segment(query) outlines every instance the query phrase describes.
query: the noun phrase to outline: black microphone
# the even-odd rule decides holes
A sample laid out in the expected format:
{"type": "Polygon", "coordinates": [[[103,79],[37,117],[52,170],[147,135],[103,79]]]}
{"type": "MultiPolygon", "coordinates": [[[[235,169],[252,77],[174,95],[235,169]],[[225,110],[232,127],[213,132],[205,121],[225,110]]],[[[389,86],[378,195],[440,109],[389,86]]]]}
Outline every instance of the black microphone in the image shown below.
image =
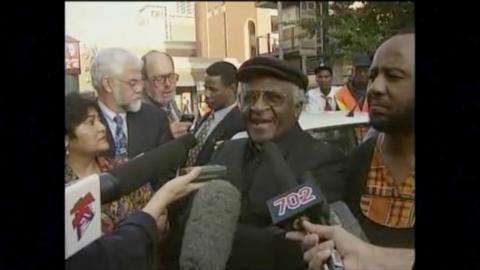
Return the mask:
{"type": "Polygon", "coordinates": [[[301,216],[307,215],[310,221],[318,223],[323,223],[329,220],[329,211],[326,199],[322,192],[317,185],[309,180],[300,185],[296,180],[292,171],[283,157],[279,148],[274,142],[267,142],[262,145],[262,150],[265,160],[270,167],[272,171],[275,182],[282,193],[267,201],[267,205],[274,224],[285,229],[290,230],[294,228],[294,221],[301,216]]]}
{"type": "Polygon", "coordinates": [[[212,180],[200,189],[194,197],[192,207],[185,229],[179,261],[180,270],[224,270],[226,266],[232,247],[235,232],[241,205],[241,194],[234,186],[227,182],[222,180],[212,180]]]}
{"type": "Polygon", "coordinates": [[[115,167],[104,173],[100,174],[100,185],[101,203],[104,204],[114,201],[127,194],[137,189],[153,179],[157,179],[161,176],[167,174],[180,165],[185,161],[189,149],[198,143],[193,134],[187,134],[174,140],[168,142],[152,150],[125,163],[115,167]]]}
{"type": "MultiPolygon", "coordinates": [[[[316,183],[311,181],[312,178],[305,172],[303,177],[307,179],[300,186],[294,178],[295,177],[289,166],[281,154],[280,150],[276,144],[272,142],[267,142],[262,147],[266,160],[274,172],[274,176],[281,190],[287,189],[285,192],[267,201],[267,205],[269,209],[272,220],[274,224],[287,230],[295,229],[296,230],[303,230],[301,221],[306,219],[313,223],[318,223],[326,225],[330,225],[330,209],[326,198],[316,183]]],[[[327,261],[329,269],[334,270],[344,270],[343,263],[339,254],[334,248],[332,254],[327,261]]]]}

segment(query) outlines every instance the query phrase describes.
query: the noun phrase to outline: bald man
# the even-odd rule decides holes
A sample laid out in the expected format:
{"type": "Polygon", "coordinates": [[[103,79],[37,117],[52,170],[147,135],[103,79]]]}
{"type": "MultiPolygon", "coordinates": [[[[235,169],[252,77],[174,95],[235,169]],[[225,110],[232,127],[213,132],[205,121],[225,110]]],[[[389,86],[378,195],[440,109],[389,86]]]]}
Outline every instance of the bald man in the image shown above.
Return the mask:
{"type": "Polygon", "coordinates": [[[378,269],[411,269],[414,262],[415,189],[414,116],[415,90],[415,38],[414,29],[407,29],[389,38],[377,49],[369,70],[369,81],[367,91],[368,102],[370,106],[370,124],[378,133],[354,150],[349,157],[345,196],[348,206],[356,216],[370,243],[365,243],[338,227],[328,227],[306,223],[304,226],[309,235],[297,232],[288,234],[290,239],[303,241],[304,258],[309,265],[309,269],[323,269],[323,265],[331,253],[331,249],[334,245],[341,255],[345,265],[345,270],[378,269]],[[325,239],[330,241],[319,243],[325,239]]]}

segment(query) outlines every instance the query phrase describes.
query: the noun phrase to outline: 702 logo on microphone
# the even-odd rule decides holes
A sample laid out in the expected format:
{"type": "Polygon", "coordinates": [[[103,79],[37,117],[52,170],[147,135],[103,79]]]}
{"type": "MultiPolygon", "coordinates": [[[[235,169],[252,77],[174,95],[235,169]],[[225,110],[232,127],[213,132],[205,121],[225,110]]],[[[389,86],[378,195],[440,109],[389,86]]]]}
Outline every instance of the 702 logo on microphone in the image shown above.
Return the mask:
{"type": "Polygon", "coordinates": [[[306,183],[290,189],[286,192],[275,197],[267,201],[267,205],[269,209],[270,215],[272,218],[273,224],[276,224],[285,220],[300,213],[314,205],[320,202],[319,197],[315,194],[319,194],[316,184],[310,183],[306,183]]]}
{"type": "Polygon", "coordinates": [[[295,210],[301,206],[313,201],[316,199],[316,196],[312,194],[312,189],[309,185],[301,188],[296,193],[295,191],[284,196],[274,201],[273,204],[275,206],[279,206],[278,212],[278,216],[283,216],[285,213],[287,208],[290,210],[295,210]]]}

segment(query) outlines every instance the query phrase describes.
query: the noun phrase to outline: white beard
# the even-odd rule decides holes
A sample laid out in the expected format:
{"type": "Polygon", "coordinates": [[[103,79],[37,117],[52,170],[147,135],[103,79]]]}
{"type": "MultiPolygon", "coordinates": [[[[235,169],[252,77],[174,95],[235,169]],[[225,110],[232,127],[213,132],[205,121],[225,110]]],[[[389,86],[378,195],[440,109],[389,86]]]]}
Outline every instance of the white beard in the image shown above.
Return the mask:
{"type": "Polygon", "coordinates": [[[113,93],[113,97],[116,103],[119,104],[122,109],[127,112],[137,112],[140,110],[142,103],[141,99],[140,98],[132,101],[128,103],[125,100],[125,98],[120,91],[116,90],[114,90],[113,93]]]}
{"type": "Polygon", "coordinates": [[[138,99],[131,102],[125,106],[125,110],[129,112],[138,112],[141,108],[142,104],[142,100],[140,99],[138,99]]]}

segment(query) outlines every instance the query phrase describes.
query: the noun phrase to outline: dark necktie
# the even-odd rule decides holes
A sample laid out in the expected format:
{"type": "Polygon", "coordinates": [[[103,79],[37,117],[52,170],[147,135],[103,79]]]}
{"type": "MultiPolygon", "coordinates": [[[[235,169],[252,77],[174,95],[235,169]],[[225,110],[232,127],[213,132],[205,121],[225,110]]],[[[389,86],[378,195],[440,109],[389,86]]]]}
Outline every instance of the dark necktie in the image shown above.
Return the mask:
{"type": "Polygon", "coordinates": [[[331,104],[330,106],[329,100],[332,98],[322,95],[322,98],[326,100],[325,101],[324,111],[332,111],[331,104]]]}
{"type": "Polygon", "coordinates": [[[186,166],[193,166],[196,162],[198,155],[203,147],[204,144],[207,138],[207,135],[211,125],[214,119],[214,115],[213,110],[208,117],[202,124],[199,128],[198,132],[195,135],[198,141],[198,144],[193,148],[189,151],[189,154],[187,159],[186,166]]]}
{"type": "Polygon", "coordinates": [[[127,154],[127,144],[126,135],[123,129],[124,122],[121,116],[117,114],[113,119],[116,125],[115,134],[115,153],[116,157],[122,156],[126,156],[127,154]]]}

